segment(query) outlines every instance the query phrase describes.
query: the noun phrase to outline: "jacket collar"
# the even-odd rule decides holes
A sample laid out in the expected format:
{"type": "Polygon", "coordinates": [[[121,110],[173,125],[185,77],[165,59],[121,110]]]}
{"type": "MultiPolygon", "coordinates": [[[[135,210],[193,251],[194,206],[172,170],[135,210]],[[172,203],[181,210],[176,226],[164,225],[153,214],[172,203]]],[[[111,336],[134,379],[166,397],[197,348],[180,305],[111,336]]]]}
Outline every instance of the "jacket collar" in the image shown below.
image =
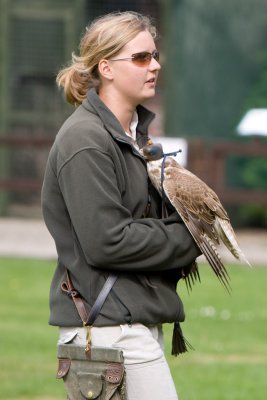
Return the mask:
{"type": "MultiPolygon", "coordinates": [[[[128,143],[133,147],[131,141],[125,133],[121,125],[115,116],[101,100],[96,92],[95,88],[89,90],[87,94],[87,98],[82,102],[83,107],[89,111],[93,112],[99,116],[104,124],[105,127],[116,140],[122,141],[128,143]]],[[[137,134],[136,139],[139,147],[143,147],[147,143],[148,137],[148,127],[151,122],[156,115],[141,105],[138,105],[136,109],[138,116],[137,134]]]]}

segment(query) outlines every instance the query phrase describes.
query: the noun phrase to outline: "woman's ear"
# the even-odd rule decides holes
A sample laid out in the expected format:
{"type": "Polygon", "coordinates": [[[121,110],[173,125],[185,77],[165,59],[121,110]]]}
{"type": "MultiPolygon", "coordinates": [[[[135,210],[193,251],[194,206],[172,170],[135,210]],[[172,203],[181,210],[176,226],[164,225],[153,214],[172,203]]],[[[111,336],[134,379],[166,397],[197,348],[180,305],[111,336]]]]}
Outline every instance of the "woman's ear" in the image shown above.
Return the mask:
{"type": "Polygon", "coordinates": [[[112,80],[113,78],[113,73],[112,69],[108,60],[104,59],[100,60],[100,61],[98,65],[98,68],[100,75],[104,78],[108,80],[112,80]]]}

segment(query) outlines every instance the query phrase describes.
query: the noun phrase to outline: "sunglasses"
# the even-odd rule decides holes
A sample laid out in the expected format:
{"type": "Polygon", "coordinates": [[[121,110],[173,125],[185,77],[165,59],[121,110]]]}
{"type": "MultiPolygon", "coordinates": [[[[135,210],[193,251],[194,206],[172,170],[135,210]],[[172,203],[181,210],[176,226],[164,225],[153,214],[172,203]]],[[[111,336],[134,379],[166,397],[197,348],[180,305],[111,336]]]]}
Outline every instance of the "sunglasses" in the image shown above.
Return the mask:
{"type": "Polygon", "coordinates": [[[132,61],[135,65],[142,67],[148,66],[153,58],[158,62],[159,62],[159,51],[155,50],[152,53],[145,51],[132,54],[131,57],[124,58],[110,59],[110,61],[119,61],[128,60],[132,61]]]}

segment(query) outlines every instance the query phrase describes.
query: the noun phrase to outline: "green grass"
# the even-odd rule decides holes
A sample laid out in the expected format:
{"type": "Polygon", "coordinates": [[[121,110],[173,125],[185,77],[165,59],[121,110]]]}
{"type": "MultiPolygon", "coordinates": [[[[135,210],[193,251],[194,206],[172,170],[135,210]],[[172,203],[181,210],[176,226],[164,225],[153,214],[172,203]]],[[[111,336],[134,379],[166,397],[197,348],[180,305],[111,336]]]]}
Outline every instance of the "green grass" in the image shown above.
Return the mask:
{"type": "Polygon", "coordinates": [[[48,314],[48,300],[49,284],[52,276],[55,263],[43,261],[29,260],[0,259],[1,288],[0,297],[0,330],[1,334],[0,347],[1,366],[0,371],[0,399],[31,399],[46,400],[65,399],[63,386],[55,378],[57,362],[55,345],[57,338],[57,329],[47,326],[48,314]]]}
{"type": "MultiPolygon", "coordinates": [[[[178,357],[169,356],[172,331],[172,325],[165,325],[166,353],[179,394],[179,400],[265,400],[267,391],[267,301],[266,296],[267,268],[256,268],[252,269],[233,266],[229,268],[233,290],[230,296],[220,285],[208,267],[200,265],[202,283],[194,285],[192,293],[188,294],[183,283],[179,284],[178,289],[184,301],[187,317],[186,322],[182,324],[184,334],[195,350],[178,357]]],[[[0,259],[1,288],[0,297],[0,399],[34,400],[65,400],[63,384],[55,379],[57,329],[48,326],[48,299],[50,283],[54,268],[54,262],[31,260],[0,259]]]]}
{"type": "MultiPolygon", "coordinates": [[[[202,283],[195,285],[192,292],[188,294],[183,285],[179,284],[178,290],[183,299],[187,315],[186,322],[182,324],[185,337],[193,346],[195,350],[175,358],[169,356],[168,359],[179,394],[179,400],[266,400],[267,386],[267,303],[266,294],[267,268],[251,268],[233,266],[229,269],[231,277],[232,292],[231,296],[222,288],[209,268],[201,266],[201,273],[202,283]]],[[[171,333],[166,331],[166,353],[170,353],[169,346],[171,333]]]]}

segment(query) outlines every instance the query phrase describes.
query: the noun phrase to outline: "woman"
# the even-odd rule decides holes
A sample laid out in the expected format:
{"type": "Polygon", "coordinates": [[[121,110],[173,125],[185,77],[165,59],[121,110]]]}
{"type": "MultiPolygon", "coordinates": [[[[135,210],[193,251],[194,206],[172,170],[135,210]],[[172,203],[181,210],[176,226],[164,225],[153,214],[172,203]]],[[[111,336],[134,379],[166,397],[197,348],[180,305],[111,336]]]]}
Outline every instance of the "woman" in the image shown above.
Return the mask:
{"type": "MultiPolygon", "coordinates": [[[[154,96],[160,66],[159,55],[154,42],[156,31],[147,17],[133,12],[125,12],[106,15],[98,19],[88,27],[80,43],[80,56],[73,55],[71,66],[59,72],[57,79],[58,85],[63,87],[68,101],[78,107],[61,128],[49,155],[42,192],[43,215],[48,228],[55,241],[58,254],[58,264],[52,282],[50,296],[50,324],[61,327],[59,343],[85,344],[86,332],[72,301],[61,288],[67,268],[73,284],[90,311],[109,274],[116,273],[117,279],[94,323],[91,333],[93,346],[104,346],[122,349],[125,362],[128,400],[177,400],[175,388],[163,352],[161,323],[184,321],[183,305],[176,293],[176,284],[185,268],[191,265],[200,252],[178,215],[172,212],[167,218],[161,219],[161,202],[157,193],[149,185],[145,161],[138,150],[148,142],[147,128],[154,115],[139,104],[154,96]]],[[[69,393],[70,399],[79,397],[69,393]]]]}

